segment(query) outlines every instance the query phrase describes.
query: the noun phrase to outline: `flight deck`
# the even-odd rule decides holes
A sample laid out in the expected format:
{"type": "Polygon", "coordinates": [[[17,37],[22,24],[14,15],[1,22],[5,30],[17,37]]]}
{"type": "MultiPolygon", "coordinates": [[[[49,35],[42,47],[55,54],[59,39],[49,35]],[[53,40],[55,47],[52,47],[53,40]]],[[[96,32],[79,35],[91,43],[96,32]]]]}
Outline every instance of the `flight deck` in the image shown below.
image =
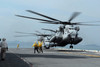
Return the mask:
{"type": "Polygon", "coordinates": [[[34,49],[32,48],[17,48],[19,49],[14,48],[10,48],[8,52],[7,50],[7,54],[6,59],[5,61],[1,61],[0,59],[0,67],[100,67],[100,52],[95,50],[90,50],[92,51],[88,50],[72,49],[62,49],[62,48],[60,49],[56,48],[58,49],[53,48],[46,50],[48,49],[44,49],[44,53],[38,53],[34,54],[34,49]]]}

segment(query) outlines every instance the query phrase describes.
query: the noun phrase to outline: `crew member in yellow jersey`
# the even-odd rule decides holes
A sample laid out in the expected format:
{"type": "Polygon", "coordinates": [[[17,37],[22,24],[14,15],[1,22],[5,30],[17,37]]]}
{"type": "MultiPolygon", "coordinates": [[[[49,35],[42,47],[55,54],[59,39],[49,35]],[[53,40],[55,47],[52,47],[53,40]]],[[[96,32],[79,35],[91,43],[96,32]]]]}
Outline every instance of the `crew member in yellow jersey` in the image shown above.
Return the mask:
{"type": "Polygon", "coordinates": [[[43,53],[42,46],[43,42],[38,41],[38,46],[40,51],[43,53]]]}
{"type": "Polygon", "coordinates": [[[36,53],[36,50],[39,54],[38,48],[38,44],[36,42],[33,44],[34,48],[34,53],[36,53]]]}
{"type": "Polygon", "coordinates": [[[17,44],[17,48],[19,48],[19,44],[17,44]]]}

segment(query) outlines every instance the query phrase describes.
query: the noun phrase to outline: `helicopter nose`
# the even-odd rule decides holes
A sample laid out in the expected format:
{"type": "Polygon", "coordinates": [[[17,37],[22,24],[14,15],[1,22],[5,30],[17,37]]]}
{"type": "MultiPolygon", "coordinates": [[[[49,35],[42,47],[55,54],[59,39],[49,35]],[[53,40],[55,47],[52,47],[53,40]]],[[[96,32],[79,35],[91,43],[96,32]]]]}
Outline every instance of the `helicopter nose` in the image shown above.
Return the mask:
{"type": "Polygon", "coordinates": [[[75,38],[76,36],[76,32],[74,31],[73,30],[70,34],[71,38],[75,38]]]}

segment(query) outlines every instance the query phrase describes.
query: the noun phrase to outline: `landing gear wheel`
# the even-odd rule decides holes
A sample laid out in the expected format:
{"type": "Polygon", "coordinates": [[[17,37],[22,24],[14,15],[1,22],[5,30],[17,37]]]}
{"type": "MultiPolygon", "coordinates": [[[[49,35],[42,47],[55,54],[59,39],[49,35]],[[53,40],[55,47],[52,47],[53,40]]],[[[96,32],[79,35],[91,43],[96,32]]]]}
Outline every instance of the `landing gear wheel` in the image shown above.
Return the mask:
{"type": "Polygon", "coordinates": [[[50,46],[44,46],[45,49],[50,49],[50,46]]]}
{"type": "Polygon", "coordinates": [[[73,49],[73,46],[72,45],[69,47],[73,49]]]}

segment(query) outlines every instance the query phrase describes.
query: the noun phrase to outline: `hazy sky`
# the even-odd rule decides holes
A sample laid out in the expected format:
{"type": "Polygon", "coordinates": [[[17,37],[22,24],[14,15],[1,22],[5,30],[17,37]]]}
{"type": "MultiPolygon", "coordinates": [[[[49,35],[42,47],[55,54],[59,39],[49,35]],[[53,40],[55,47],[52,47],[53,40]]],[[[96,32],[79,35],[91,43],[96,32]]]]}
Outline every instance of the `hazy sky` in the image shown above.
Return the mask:
{"type": "MultiPolygon", "coordinates": [[[[8,41],[15,41],[15,40],[27,42],[35,41],[33,40],[37,38],[33,36],[29,37],[16,38],[13,36],[18,34],[14,33],[17,31],[22,32],[27,32],[31,33],[37,30],[41,31],[43,33],[48,33],[46,32],[41,30],[41,28],[46,28],[55,29],[61,25],[53,25],[38,23],[41,21],[27,19],[18,17],[15,16],[15,14],[23,15],[28,16],[40,18],[44,18],[30,13],[25,11],[28,10],[32,10],[46,15],[57,19],[67,21],[73,12],[77,12],[75,11],[81,12],[81,13],[78,17],[73,20],[74,21],[83,21],[81,22],[90,21],[100,21],[100,0],[0,0],[0,37],[3,38],[3,37],[7,38],[8,41]]],[[[100,27],[96,27],[94,26],[90,27],[86,26],[80,26],[81,30],[79,32],[80,38],[81,36],[84,40],[80,43],[83,44],[93,44],[100,45],[100,27]]],[[[100,22],[99,23],[100,25],[100,22]]]]}

